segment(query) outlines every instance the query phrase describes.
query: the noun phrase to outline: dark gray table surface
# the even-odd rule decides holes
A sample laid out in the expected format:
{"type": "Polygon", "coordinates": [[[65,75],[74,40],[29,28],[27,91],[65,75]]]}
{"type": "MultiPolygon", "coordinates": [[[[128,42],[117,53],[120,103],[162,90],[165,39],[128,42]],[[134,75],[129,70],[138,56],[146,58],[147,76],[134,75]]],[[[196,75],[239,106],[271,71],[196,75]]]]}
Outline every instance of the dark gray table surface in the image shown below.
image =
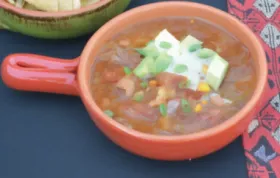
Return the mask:
{"type": "MultiPolygon", "coordinates": [[[[247,177],[245,158],[243,154],[242,142],[240,138],[225,148],[215,153],[203,158],[191,161],[175,162],[166,162],[150,160],[133,155],[118,147],[109,140],[98,130],[90,119],[82,103],[78,97],[73,97],[49,94],[19,92],[8,89],[0,79],[0,178],[89,178],[96,177],[109,178],[113,177],[132,178],[174,178],[243,178],[247,177]]],[[[80,54],[89,36],[87,36],[72,40],[58,41],[41,40],[5,31],[0,31],[0,63],[7,54],[22,52],[27,53],[33,53],[64,58],[74,58],[80,54]]],[[[226,11],[226,0],[195,0],[198,2],[214,6],[226,11]]],[[[129,8],[152,2],[157,2],[157,0],[133,0],[129,8]]]]}

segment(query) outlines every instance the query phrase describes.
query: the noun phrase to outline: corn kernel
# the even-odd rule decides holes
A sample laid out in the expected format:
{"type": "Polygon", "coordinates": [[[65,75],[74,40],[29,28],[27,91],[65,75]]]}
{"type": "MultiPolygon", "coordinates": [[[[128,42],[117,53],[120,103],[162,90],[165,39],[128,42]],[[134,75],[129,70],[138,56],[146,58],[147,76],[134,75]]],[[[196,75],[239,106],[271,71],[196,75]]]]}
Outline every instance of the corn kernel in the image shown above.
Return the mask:
{"type": "Polygon", "coordinates": [[[156,80],[151,80],[150,82],[149,80],[149,85],[153,87],[156,87],[158,83],[156,80]]]}
{"type": "Polygon", "coordinates": [[[208,68],[208,66],[207,65],[203,65],[203,69],[202,70],[204,74],[207,74],[208,68]]]}
{"type": "Polygon", "coordinates": [[[211,90],[209,85],[206,83],[200,83],[198,87],[198,91],[205,92],[209,92],[211,90]]]}
{"type": "Polygon", "coordinates": [[[190,22],[192,25],[195,21],[194,20],[190,20],[190,22]]]}
{"type": "Polygon", "coordinates": [[[203,109],[202,108],[201,104],[197,104],[194,109],[195,112],[199,112],[203,109]]]}
{"type": "Polygon", "coordinates": [[[204,101],[203,99],[202,104],[204,104],[204,105],[208,103],[205,99],[204,101]]]}

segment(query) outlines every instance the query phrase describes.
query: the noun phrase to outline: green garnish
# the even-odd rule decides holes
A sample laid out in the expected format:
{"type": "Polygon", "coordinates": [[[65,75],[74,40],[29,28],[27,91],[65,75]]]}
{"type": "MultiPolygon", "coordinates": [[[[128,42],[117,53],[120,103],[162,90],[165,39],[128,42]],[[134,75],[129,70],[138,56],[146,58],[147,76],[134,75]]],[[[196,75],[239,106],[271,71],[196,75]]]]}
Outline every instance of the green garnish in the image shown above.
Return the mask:
{"type": "Polygon", "coordinates": [[[189,87],[191,83],[191,81],[189,80],[184,81],[180,82],[178,86],[180,89],[184,89],[189,87]]]}
{"type": "Polygon", "coordinates": [[[194,37],[190,35],[188,35],[181,43],[180,45],[181,51],[182,52],[184,53],[186,51],[193,52],[201,48],[201,46],[203,43],[203,42],[194,37]]]}
{"type": "Polygon", "coordinates": [[[144,92],[142,91],[138,91],[140,92],[136,92],[133,97],[133,100],[139,102],[141,102],[143,100],[144,96],[144,92]]]}
{"type": "Polygon", "coordinates": [[[174,68],[174,72],[179,73],[183,73],[187,71],[188,67],[186,65],[182,64],[177,64],[174,68]]]}
{"type": "Polygon", "coordinates": [[[154,69],[155,65],[153,64],[155,63],[153,58],[148,56],[144,58],[133,71],[133,72],[137,77],[141,78],[141,79],[146,77],[154,73],[154,69]]]}
{"type": "Polygon", "coordinates": [[[183,112],[187,113],[190,112],[191,112],[191,108],[189,102],[185,99],[181,99],[181,105],[183,112]]]}
{"type": "Polygon", "coordinates": [[[157,48],[154,41],[150,41],[147,45],[146,47],[142,48],[136,48],[135,50],[143,56],[147,57],[147,56],[155,58],[153,57],[156,57],[160,55],[160,53],[157,48]]]}
{"type": "Polygon", "coordinates": [[[132,73],[131,69],[128,67],[124,67],[124,71],[126,75],[128,75],[132,73]]]}
{"type": "Polygon", "coordinates": [[[206,48],[204,48],[200,50],[197,54],[197,56],[204,59],[205,58],[207,58],[211,57],[216,54],[213,50],[206,48]]]}
{"type": "Polygon", "coordinates": [[[206,81],[209,86],[213,89],[217,91],[222,83],[229,68],[229,64],[228,61],[227,61],[220,56],[216,54],[213,58],[208,68],[206,76],[206,81]]]}
{"type": "Polygon", "coordinates": [[[188,50],[190,51],[188,52],[194,52],[198,50],[199,48],[200,50],[202,46],[200,45],[202,44],[194,44],[190,46],[188,50]]]}
{"type": "Polygon", "coordinates": [[[114,116],[114,113],[110,110],[105,110],[104,112],[107,116],[112,117],[114,116]]]}
{"type": "Polygon", "coordinates": [[[160,104],[159,108],[161,115],[165,117],[166,115],[167,117],[167,108],[165,104],[160,104]]]}
{"type": "Polygon", "coordinates": [[[160,45],[158,45],[162,48],[166,49],[170,49],[172,46],[172,44],[168,42],[164,41],[160,42],[160,45]]]}
{"type": "Polygon", "coordinates": [[[140,85],[141,87],[145,89],[146,88],[148,87],[148,82],[144,81],[145,82],[141,82],[140,85]]]}
{"type": "Polygon", "coordinates": [[[154,69],[155,70],[150,73],[154,73],[152,74],[156,75],[164,71],[168,68],[171,63],[173,59],[173,57],[168,55],[167,53],[163,52],[155,59],[154,67],[153,65],[154,69]]]}
{"type": "Polygon", "coordinates": [[[184,105],[189,105],[189,102],[185,99],[181,99],[181,104],[184,105]]]}
{"type": "MultiPolygon", "coordinates": [[[[148,43],[146,47],[140,49],[136,49],[144,58],[140,63],[133,71],[134,74],[138,77],[142,79],[148,76],[154,76],[164,71],[168,68],[171,63],[173,59],[171,55],[170,57],[166,52],[160,52],[156,46],[154,41],[152,41],[148,43]]],[[[168,47],[169,42],[162,42],[162,46],[168,47]]]]}

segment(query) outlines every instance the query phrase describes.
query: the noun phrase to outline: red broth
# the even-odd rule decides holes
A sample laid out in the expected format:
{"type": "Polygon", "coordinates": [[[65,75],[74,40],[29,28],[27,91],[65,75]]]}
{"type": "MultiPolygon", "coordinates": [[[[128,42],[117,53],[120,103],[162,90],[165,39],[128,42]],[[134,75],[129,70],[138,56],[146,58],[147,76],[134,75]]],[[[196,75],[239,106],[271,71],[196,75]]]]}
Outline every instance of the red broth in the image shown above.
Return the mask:
{"type": "Polygon", "coordinates": [[[163,18],[139,24],[125,29],[110,40],[107,43],[100,52],[93,67],[91,81],[90,80],[92,95],[98,106],[113,119],[127,127],[142,132],[160,135],[173,135],[188,134],[200,131],[214,126],[227,120],[241,109],[251,97],[256,85],[256,77],[251,56],[247,48],[237,39],[222,29],[210,23],[198,18],[185,18],[172,17],[168,18],[163,18]],[[180,87],[180,82],[185,81],[185,77],[165,72],[160,73],[144,81],[126,69],[133,69],[140,63],[143,58],[135,49],[143,47],[157,36],[162,29],[166,29],[179,40],[184,39],[187,35],[191,35],[203,42],[203,46],[211,49],[215,51],[229,63],[229,69],[219,89],[214,94],[212,89],[208,92],[204,92],[180,87]],[[225,98],[231,103],[225,102],[225,98]]]}

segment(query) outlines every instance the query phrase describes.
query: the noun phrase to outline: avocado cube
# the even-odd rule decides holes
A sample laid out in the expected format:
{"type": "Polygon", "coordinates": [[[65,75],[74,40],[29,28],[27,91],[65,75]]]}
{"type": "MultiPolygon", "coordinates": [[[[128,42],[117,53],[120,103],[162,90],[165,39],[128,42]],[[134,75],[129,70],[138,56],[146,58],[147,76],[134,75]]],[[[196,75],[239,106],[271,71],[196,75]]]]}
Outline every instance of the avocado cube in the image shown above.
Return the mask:
{"type": "Polygon", "coordinates": [[[208,69],[206,76],[206,81],[210,86],[212,88],[217,91],[219,88],[224,79],[229,67],[229,63],[217,54],[213,57],[213,58],[208,69]]]}

